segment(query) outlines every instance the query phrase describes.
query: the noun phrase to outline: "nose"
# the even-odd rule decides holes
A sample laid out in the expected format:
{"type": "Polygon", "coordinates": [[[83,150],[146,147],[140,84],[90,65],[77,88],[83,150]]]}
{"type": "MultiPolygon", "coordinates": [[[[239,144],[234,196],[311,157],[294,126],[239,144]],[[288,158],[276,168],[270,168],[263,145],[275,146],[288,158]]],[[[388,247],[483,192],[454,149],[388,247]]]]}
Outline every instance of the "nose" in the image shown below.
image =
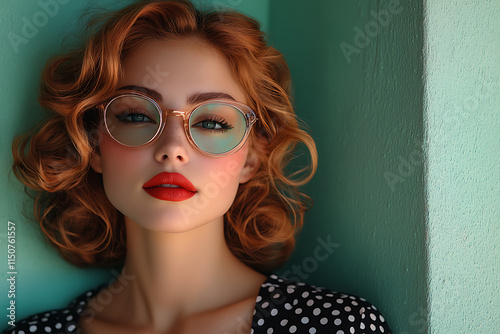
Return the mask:
{"type": "Polygon", "coordinates": [[[182,164],[189,162],[189,153],[191,149],[189,141],[188,141],[184,130],[183,119],[184,118],[176,116],[170,115],[167,118],[166,123],[160,136],[153,145],[156,145],[154,154],[157,161],[161,163],[182,164]]]}

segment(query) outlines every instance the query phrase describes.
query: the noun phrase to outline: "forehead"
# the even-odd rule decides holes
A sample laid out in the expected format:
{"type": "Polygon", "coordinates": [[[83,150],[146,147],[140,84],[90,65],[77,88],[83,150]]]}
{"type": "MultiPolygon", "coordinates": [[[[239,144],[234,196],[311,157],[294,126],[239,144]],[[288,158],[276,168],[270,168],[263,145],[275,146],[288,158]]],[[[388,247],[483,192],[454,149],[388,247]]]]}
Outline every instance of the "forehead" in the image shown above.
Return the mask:
{"type": "Polygon", "coordinates": [[[214,47],[198,38],[191,37],[172,40],[150,40],[143,43],[126,58],[123,64],[123,74],[119,82],[119,86],[132,85],[145,87],[159,92],[165,101],[171,101],[176,104],[182,103],[181,98],[196,92],[223,92],[232,96],[238,101],[245,103],[245,94],[233,74],[226,57],[214,47]]]}

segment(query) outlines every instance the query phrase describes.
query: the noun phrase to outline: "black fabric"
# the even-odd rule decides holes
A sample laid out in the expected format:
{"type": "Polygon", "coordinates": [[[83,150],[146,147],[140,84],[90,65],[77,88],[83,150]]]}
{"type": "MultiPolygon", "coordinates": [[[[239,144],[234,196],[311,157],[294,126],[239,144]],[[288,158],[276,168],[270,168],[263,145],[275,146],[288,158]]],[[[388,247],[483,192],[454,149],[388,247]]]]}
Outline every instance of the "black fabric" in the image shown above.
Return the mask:
{"type": "MultiPolygon", "coordinates": [[[[369,303],[365,299],[306,284],[287,280],[273,274],[262,284],[256,302],[252,323],[252,334],[275,334],[290,333],[307,334],[322,333],[335,334],[366,333],[390,333],[387,323],[376,307],[369,303]]],[[[81,333],[77,325],[81,314],[89,300],[93,298],[104,286],[84,293],[71,302],[67,308],[37,314],[17,322],[15,328],[10,328],[2,333],[6,334],[51,333],[81,333]]]]}

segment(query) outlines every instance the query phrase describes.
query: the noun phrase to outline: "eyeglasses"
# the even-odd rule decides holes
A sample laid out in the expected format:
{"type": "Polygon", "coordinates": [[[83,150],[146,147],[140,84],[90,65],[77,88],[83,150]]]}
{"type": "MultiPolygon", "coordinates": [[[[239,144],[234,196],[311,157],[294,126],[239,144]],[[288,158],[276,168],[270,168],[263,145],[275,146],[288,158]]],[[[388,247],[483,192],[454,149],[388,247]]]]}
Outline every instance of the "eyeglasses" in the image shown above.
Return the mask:
{"type": "Polygon", "coordinates": [[[218,157],[234,153],[243,146],[253,125],[257,119],[255,113],[247,106],[239,102],[227,100],[209,100],[194,106],[189,110],[185,111],[173,110],[163,110],[151,97],[135,92],[127,92],[113,98],[108,102],[97,106],[105,112],[103,116],[106,133],[122,146],[138,148],[151,143],[160,136],[164,128],[168,116],[179,116],[183,117],[185,133],[190,143],[201,152],[209,156],[218,157]]]}

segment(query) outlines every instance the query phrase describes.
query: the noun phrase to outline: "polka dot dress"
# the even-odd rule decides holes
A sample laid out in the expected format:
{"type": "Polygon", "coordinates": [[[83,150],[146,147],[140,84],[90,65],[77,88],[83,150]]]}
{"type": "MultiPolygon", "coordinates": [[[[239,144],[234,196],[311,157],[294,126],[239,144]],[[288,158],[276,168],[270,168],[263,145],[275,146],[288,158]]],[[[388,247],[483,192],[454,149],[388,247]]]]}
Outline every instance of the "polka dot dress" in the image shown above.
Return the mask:
{"type": "Polygon", "coordinates": [[[286,280],[275,275],[271,275],[262,286],[258,297],[254,313],[251,333],[256,334],[290,333],[307,334],[322,333],[335,334],[364,333],[391,333],[384,318],[375,307],[364,299],[332,291],[311,285],[286,280]]]}
{"type": "MultiPolygon", "coordinates": [[[[389,328],[384,318],[375,307],[362,298],[336,292],[306,284],[287,280],[272,274],[262,285],[257,298],[253,316],[251,334],[283,334],[287,333],[310,334],[319,334],[390,333],[389,328]]],[[[3,334],[56,333],[81,333],[77,325],[81,314],[89,300],[95,296],[102,287],[87,292],[78,297],[65,309],[52,311],[38,314],[17,322],[15,328],[6,330],[3,334]]]]}

